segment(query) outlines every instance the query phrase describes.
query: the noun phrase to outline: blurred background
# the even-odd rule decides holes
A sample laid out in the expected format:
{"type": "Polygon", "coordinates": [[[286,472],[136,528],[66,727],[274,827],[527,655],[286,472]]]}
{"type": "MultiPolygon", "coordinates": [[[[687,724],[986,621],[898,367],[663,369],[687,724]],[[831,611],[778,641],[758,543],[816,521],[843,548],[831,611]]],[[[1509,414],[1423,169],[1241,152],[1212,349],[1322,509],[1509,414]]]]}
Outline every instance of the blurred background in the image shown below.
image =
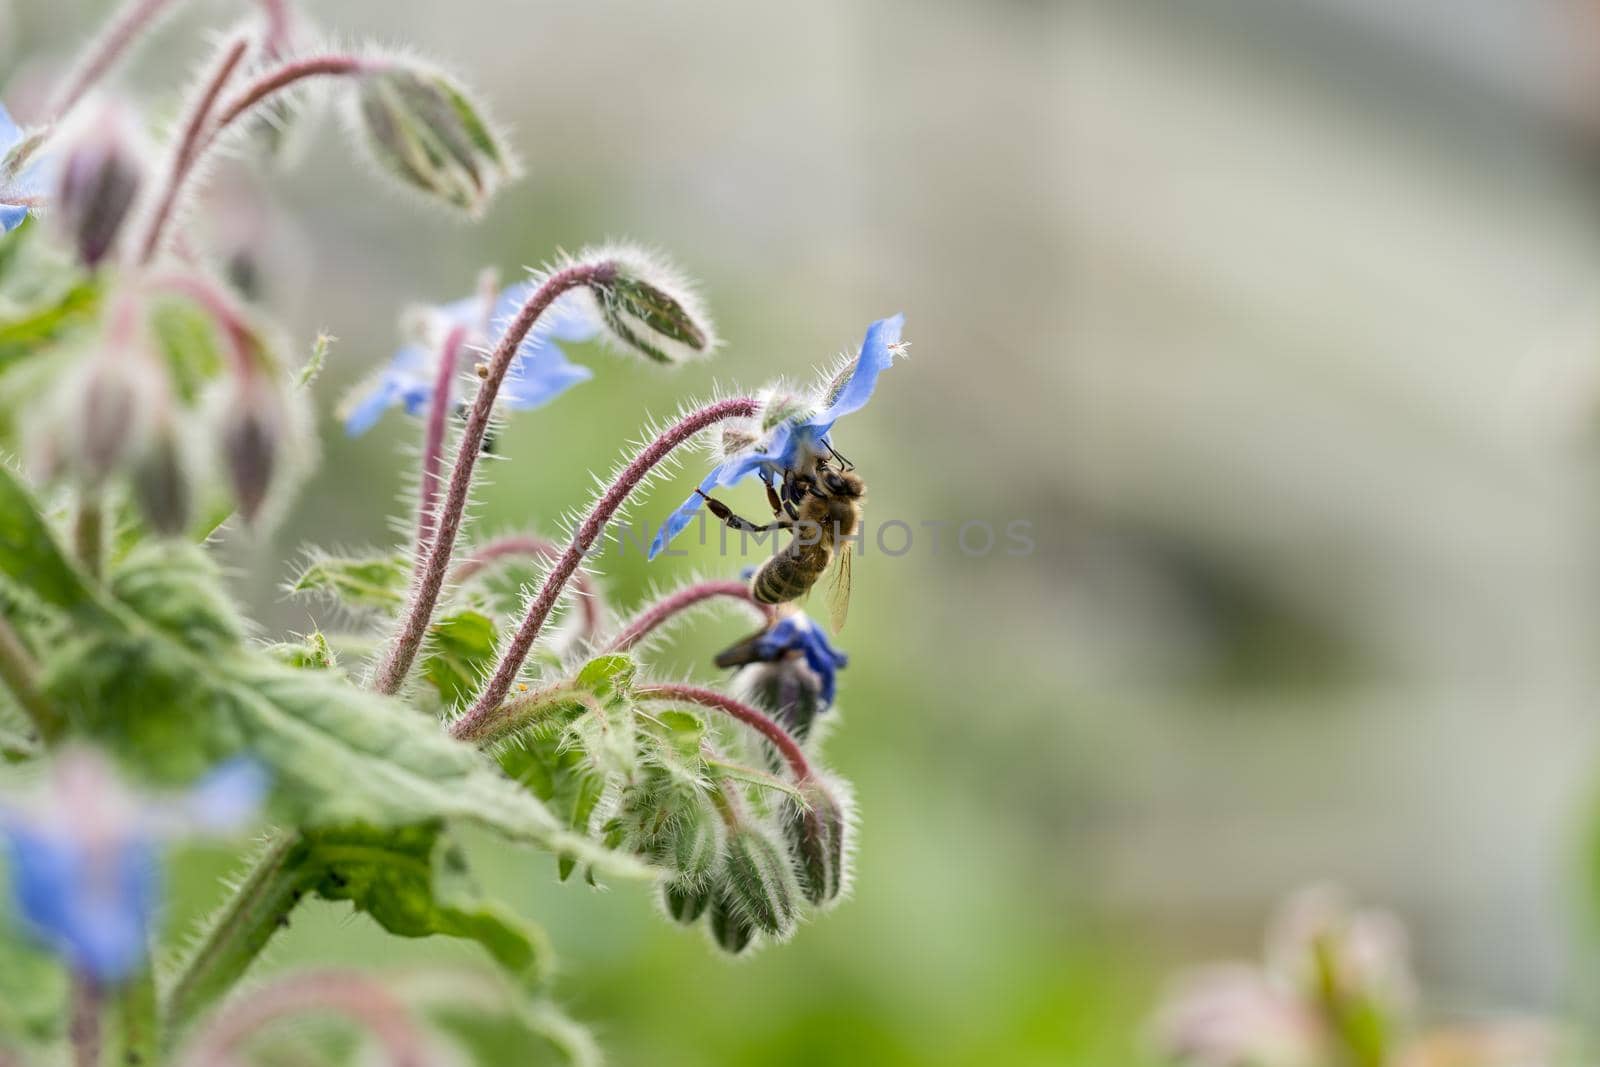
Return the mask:
{"type": "MultiPolygon", "coordinates": [[[[319,328],[339,337],[319,392],[323,468],[272,542],[229,546],[266,632],[309,629],[308,610],[278,591],[301,544],[387,545],[419,426],[397,415],[353,442],[331,416],[339,394],[391,353],[402,306],[464,296],[485,264],[506,273],[612,235],[664,248],[702,282],[728,345],[714,361],[667,375],[585,348],[596,379],[509,428],[480,511],[483,528],[557,524],[644,425],[720,384],[799,379],[857,344],[868,321],[903,309],[913,349],[836,437],[871,485],[871,521],[906,520],[919,533],[911,553],[860,558],[832,762],[856,784],[862,820],[855,898],[789,944],[735,965],[656,917],[644,889],[560,886],[547,860],[480,849],[492,885],[550,928],[565,964],[561,993],[622,1064],[1129,1064],[1143,1061],[1145,1019],[1173,970],[1216,957],[1253,958],[1272,902],[1304,882],[1331,879],[1408,920],[1431,1014],[1454,1018],[1496,1009],[1590,1013],[1583,878],[1597,783],[1600,251],[1595,204],[1600,122],[1600,8],[1588,0],[1107,0],[1100,2],[523,3],[510,0],[349,0],[306,7],[341,38],[409,42],[467,76],[510,126],[528,174],[471,227],[374,190],[329,121],[298,171],[250,185],[224,174],[214,186],[245,241],[259,243],[261,285],[306,345],[319,328]],[[1030,521],[1035,551],[968,556],[918,523],[1030,521]]],[[[0,18],[0,88],[17,111],[104,7],[89,0],[15,0],[0,18]]],[[[453,943],[397,943],[325,903],[306,908],[268,961],[472,958],[453,943]]],[[[126,78],[168,98],[196,55],[183,32],[239,10],[211,0],[189,6],[126,78]]],[[[607,559],[607,586],[619,610],[692,569],[733,572],[739,564],[698,548],[685,560],[607,559]]],[[[747,626],[729,618],[690,628],[662,650],[667,669],[712,677],[707,658],[747,626]]],[[[633,513],[657,523],[699,475],[697,459],[633,513]]],[[[202,887],[223,858],[194,855],[188,877],[202,887]]]]}

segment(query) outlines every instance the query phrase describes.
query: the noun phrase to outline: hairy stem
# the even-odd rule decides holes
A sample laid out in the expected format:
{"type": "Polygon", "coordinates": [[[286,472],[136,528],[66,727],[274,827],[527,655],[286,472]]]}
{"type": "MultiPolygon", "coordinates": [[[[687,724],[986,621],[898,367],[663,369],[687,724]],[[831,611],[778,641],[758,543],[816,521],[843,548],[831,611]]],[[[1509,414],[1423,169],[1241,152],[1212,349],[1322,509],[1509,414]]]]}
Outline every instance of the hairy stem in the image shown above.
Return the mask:
{"type": "Polygon", "coordinates": [[[601,652],[620,652],[629,650],[655,630],[680,614],[709,599],[724,597],[739,600],[752,606],[769,622],[773,616],[773,607],[758,602],[750,595],[748,583],[729,580],[715,580],[695,583],[678,590],[642,611],[603,648],[601,652]]]}
{"type": "Polygon", "coordinates": [[[421,460],[418,516],[414,556],[414,578],[424,567],[432,540],[435,515],[449,413],[451,388],[459,369],[460,356],[466,344],[468,333],[466,327],[457,325],[449,331],[441,347],[433,391],[428,412],[421,460]]]}
{"type": "Polygon", "coordinates": [[[307,889],[316,872],[303,863],[306,842],[296,833],[285,832],[275,837],[204,932],[202,938],[183,965],[165,998],[165,1017],[170,1033],[177,1033],[231,988],[282,925],[307,889]]]}
{"type": "Polygon", "coordinates": [[[75,1067],[100,1067],[103,1037],[102,1028],[102,993],[96,982],[87,975],[75,973],[71,980],[68,1030],[75,1067]]]}
{"type": "Polygon", "coordinates": [[[38,665],[9,620],[0,615],[0,680],[32,723],[41,740],[48,744],[59,738],[65,726],[65,720],[57,708],[47,700],[38,688],[38,665]]]}
{"type": "Polygon", "coordinates": [[[47,111],[51,121],[59,121],[104,77],[139,36],[153,24],[173,0],[129,0],[106,24],[74,66],[72,72],[56,92],[47,111]]]}
{"type": "Polygon", "coordinates": [[[104,517],[103,504],[96,490],[84,489],[77,503],[73,526],[73,536],[74,552],[89,575],[99,578],[101,572],[104,547],[104,517]]]}
{"type": "Polygon", "coordinates": [[[386,655],[374,675],[373,686],[380,693],[391,694],[399,690],[414,661],[426,633],[447,575],[451,556],[469,497],[475,468],[492,417],[495,399],[521,344],[540,317],[560,295],[576,287],[609,281],[615,274],[614,264],[576,264],[555,273],[533,292],[502,335],[490,357],[460,441],[445,500],[436,517],[436,530],[426,565],[416,579],[407,609],[386,655]]]}
{"type": "Polygon", "coordinates": [[[222,50],[215,66],[200,86],[188,108],[178,136],[174,141],[159,196],[149,217],[139,248],[137,262],[148,263],[153,259],[158,249],[164,228],[171,217],[186,176],[200,145],[201,139],[219,96],[248,50],[250,42],[249,36],[238,35],[222,50]]]}
{"type": "Polygon", "coordinates": [[[256,990],[226,1007],[191,1043],[179,1061],[180,1067],[201,1067],[234,1062],[239,1049],[249,1037],[275,1021],[299,1015],[331,1012],[345,1017],[367,1029],[386,1051],[386,1061],[396,1067],[421,1067],[428,1062],[426,1038],[404,1004],[375,980],[354,971],[328,971],[295,973],[256,990]]]}
{"type": "Polygon", "coordinates": [[[709,688],[683,684],[664,683],[639,688],[635,695],[644,700],[683,701],[722,712],[754,729],[771,742],[791,768],[797,781],[803,783],[812,778],[813,773],[803,750],[782,726],[762,711],[709,688]]]}
{"type": "MultiPolygon", "coordinates": [[[[492,540],[476,548],[471,556],[455,567],[450,573],[450,583],[459,585],[498,561],[510,558],[554,559],[560,555],[562,548],[558,543],[532,535],[511,535],[492,540]]],[[[592,639],[597,636],[600,627],[603,603],[599,591],[586,573],[579,571],[573,580],[582,617],[584,638],[592,639]]]]}
{"type": "Polygon", "coordinates": [[[490,744],[561,709],[574,705],[582,705],[589,711],[604,711],[593,694],[565,683],[525,693],[499,706],[494,715],[474,720],[464,717],[451,724],[450,733],[455,739],[482,745],[490,744]]]}
{"type": "MultiPolygon", "coordinates": [[[[154,214],[139,259],[145,263],[154,256],[159,247],[161,230],[182,202],[186,187],[197,166],[216,145],[222,132],[237,119],[270,97],[308,78],[324,76],[347,76],[361,73],[371,68],[370,61],[348,54],[326,54],[292,60],[263,72],[220,105],[213,98],[200,100],[204,113],[197,113],[202,133],[176,157],[180,165],[168,178],[163,190],[160,209],[154,214]],[[205,121],[213,113],[218,114],[214,121],[205,121]]],[[[231,66],[215,88],[220,91],[231,71],[231,66]]]]}
{"type": "Polygon", "coordinates": [[[633,491],[640,486],[650,471],[679,446],[706,428],[724,419],[753,416],[758,402],[748,397],[719,401],[683,417],[635,455],[633,459],[599,499],[552,568],[487,683],[467,713],[467,719],[491,716],[514,682],[522,664],[565,587],[605,527],[633,491]]]}

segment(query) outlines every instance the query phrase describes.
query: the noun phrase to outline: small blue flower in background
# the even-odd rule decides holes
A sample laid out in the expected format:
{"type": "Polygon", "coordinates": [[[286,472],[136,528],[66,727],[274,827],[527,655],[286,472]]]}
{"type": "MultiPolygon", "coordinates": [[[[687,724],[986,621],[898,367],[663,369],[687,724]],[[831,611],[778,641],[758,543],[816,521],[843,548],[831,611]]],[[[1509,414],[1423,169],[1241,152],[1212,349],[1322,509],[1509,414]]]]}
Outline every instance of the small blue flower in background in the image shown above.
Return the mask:
{"type": "MultiPolygon", "coordinates": [[[[440,351],[451,328],[464,327],[469,331],[469,344],[485,345],[494,339],[483,335],[486,328],[496,331],[516,314],[532,291],[533,282],[524,282],[501,291],[492,309],[486,309],[484,298],[472,297],[427,310],[423,341],[403,346],[369,386],[348,401],[343,415],[347,434],[357,436],[371,428],[388,408],[400,406],[413,416],[425,412],[431,399],[440,351]]],[[[590,342],[602,331],[602,320],[588,293],[574,290],[555,300],[521,345],[497,397],[498,402],[513,410],[531,409],[549,402],[572,386],[593,377],[591,370],[568,361],[558,342],[590,342]]]]}
{"type": "Polygon", "coordinates": [[[802,613],[797,611],[786,615],[771,628],[756,638],[756,650],[762,659],[773,663],[791,653],[801,653],[807,664],[820,680],[822,704],[826,707],[832,705],[836,694],[836,671],[847,666],[848,657],[831,645],[823,629],[802,613]]]}
{"type": "Polygon", "coordinates": [[[874,322],[867,331],[859,353],[844,376],[819,399],[814,415],[782,421],[750,448],[730,456],[712,468],[695,493],[670,515],[652,542],[647,558],[655,558],[672,539],[688,527],[703,503],[702,493],[733,485],[754,474],[770,483],[781,478],[785,471],[798,469],[807,459],[827,454],[830,430],[838,419],[867,405],[881,372],[891,366],[895,356],[905,350],[901,340],[904,316],[899,314],[874,322]]]}
{"type": "MultiPolygon", "coordinates": [[[[31,205],[19,201],[35,199],[42,193],[43,179],[41,166],[36,162],[23,167],[20,174],[10,179],[0,168],[0,233],[8,233],[21,225],[31,211],[31,205]]],[[[0,103],[0,162],[23,141],[23,131],[14,121],[4,106],[0,103]]]]}
{"type": "Polygon", "coordinates": [[[143,965],[161,889],[159,854],[162,843],[183,836],[232,833],[249,824],[269,787],[266,770],[246,757],[222,764],[187,793],[174,797],[145,797],[128,792],[105,759],[88,750],[69,750],[56,757],[50,787],[27,808],[0,806],[0,825],[17,913],[31,934],[63,957],[75,972],[106,986],[125,979],[143,965]]]}

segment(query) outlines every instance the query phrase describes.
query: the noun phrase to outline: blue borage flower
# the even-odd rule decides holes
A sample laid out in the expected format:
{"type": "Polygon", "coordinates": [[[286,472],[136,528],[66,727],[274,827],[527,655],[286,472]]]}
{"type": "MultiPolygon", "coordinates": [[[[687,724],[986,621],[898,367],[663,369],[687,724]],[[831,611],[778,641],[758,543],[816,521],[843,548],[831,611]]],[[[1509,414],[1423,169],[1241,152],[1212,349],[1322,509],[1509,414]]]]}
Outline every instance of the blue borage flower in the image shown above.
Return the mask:
{"type": "MultiPolygon", "coordinates": [[[[447,332],[454,327],[467,327],[475,345],[488,343],[485,328],[497,329],[513,317],[532,293],[533,282],[525,282],[502,290],[486,315],[484,298],[476,296],[425,310],[421,340],[400,348],[371,384],[348,400],[342,413],[347,434],[357,436],[371,428],[388,408],[402,405],[408,414],[419,415],[427,409],[433,393],[437,362],[447,332]]],[[[570,362],[557,342],[586,342],[600,334],[603,324],[590,294],[576,289],[561,296],[551,305],[522,343],[498,394],[497,402],[517,411],[539,407],[592,376],[590,369],[570,362]]]]}
{"type": "Polygon", "coordinates": [[[19,227],[32,210],[31,204],[22,201],[31,201],[39,196],[43,187],[43,175],[40,165],[36,162],[24,166],[19,174],[9,175],[5,166],[6,158],[24,141],[24,132],[14,121],[4,106],[0,103],[0,233],[7,233],[19,227]]]}
{"type": "Polygon", "coordinates": [[[847,666],[849,657],[832,646],[823,629],[802,613],[797,611],[786,615],[767,631],[756,638],[756,650],[762,658],[770,662],[778,661],[791,653],[800,653],[820,681],[823,706],[832,706],[836,692],[836,671],[847,666]]]}
{"type": "Polygon", "coordinates": [[[46,804],[27,809],[0,807],[0,835],[4,840],[18,915],[32,935],[63,957],[72,970],[106,986],[124,980],[143,964],[150,941],[150,929],[160,895],[160,844],[180,836],[237,831],[252,818],[267,791],[267,772],[252,759],[242,758],[223,763],[186,794],[166,798],[129,795],[104,759],[89,751],[67,751],[57,758],[46,804]]]}
{"type": "Polygon", "coordinates": [[[729,455],[712,469],[694,493],[668,518],[652,542],[648,555],[652,560],[690,524],[703,502],[702,492],[733,485],[754,474],[769,484],[781,479],[784,471],[799,469],[806,461],[828,453],[829,434],[836,420],[863,407],[871,397],[879,375],[903,349],[901,338],[904,316],[899,314],[876,321],[868,329],[858,355],[829,383],[807,414],[788,417],[766,430],[747,447],[729,455]]]}

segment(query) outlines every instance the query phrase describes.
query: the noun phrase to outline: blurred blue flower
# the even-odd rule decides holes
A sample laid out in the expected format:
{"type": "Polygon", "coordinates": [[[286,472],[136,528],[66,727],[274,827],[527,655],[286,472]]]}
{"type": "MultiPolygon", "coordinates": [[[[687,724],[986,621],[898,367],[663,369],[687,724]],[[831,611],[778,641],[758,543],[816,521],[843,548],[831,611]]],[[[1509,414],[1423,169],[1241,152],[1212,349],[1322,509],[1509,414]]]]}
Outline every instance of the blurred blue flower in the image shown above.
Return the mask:
{"type": "MultiPolygon", "coordinates": [[[[409,415],[423,414],[431,400],[437,367],[446,335],[454,327],[466,327],[473,344],[489,343],[483,331],[510,321],[532,292],[532,281],[505,288],[489,310],[484,299],[476,296],[429,310],[425,341],[402,346],[369,387],[351,399],[344,410],[345,430],[353,437],[371,428],[388,408],[402,405],[409,415]]],[[[523,341],[496,399],[512,410],[532,409],[550,401],[572,386],[593,377],[591,370],[568,361],[558,342],[582,342],[594,339],[603,327],[600,316],[587,292],[571,291],[554,302],[523,341]]]]}
{"type": "Polygon", "coordinates": [[[769,484],[781,479],[784,471],[798,469],[810,458],[827,454],[832,425],[841,417],[863,408],[873,393],[880,373],[892,365],[894,357],[904,349],[900,339],[905,316],[901,314],[876,321],[868,328],[858,356],[821,396],[815,413],[805,417],[788,419],[771,428],[754,446],[726,458],[709,472],[695,493],[670,515],[652,542],[647,558],[653,559],[689,524],[703,503],[702,493],[710,493],[714,488],[731,486],[755,473],[769,484]]]}
{"type": "Polygon", "coordinates": [[[756,638],[756,650],[762,658],[770,662],[776,661],[793,652],[802,653],[807,664],[820,680],[823,706],[832,706],[836,692],[836,671],[847,666],[848,657],[831,645],[823,629],[802,613],[795,612],[785,616],[771,628],[756,638]]]}
{"type": "MultiPolygon", "coordinates": [[[[0,233],[8,233],[21,225],[31,211],[30,204],[18,201],[30,200],[40,195],[43,183],[41,167],[37,161],[26,166],[10,181],[0,169],[0,233]]],[[[23,140],[23,131],[14,121],[4,106],[0,103],[0,162],[23,140]]]]}
{"type": "Polygon", "coordinates": [[[172,799],[130,795],[101,756],[82,750],[70,750],[57,757],[49,792],[33,809],[0,808],[0,835],[4,840],[17,912],[31,934],[62,956],[74,971],[107,986],[125,979],[143,965],[160,892],[159,848],[162,842],[181,835],[232,832],[247,824],[263,800],[268,784],[266,770],[252,760],[240,759],[223,764],[187,793],[172,799]]]}

